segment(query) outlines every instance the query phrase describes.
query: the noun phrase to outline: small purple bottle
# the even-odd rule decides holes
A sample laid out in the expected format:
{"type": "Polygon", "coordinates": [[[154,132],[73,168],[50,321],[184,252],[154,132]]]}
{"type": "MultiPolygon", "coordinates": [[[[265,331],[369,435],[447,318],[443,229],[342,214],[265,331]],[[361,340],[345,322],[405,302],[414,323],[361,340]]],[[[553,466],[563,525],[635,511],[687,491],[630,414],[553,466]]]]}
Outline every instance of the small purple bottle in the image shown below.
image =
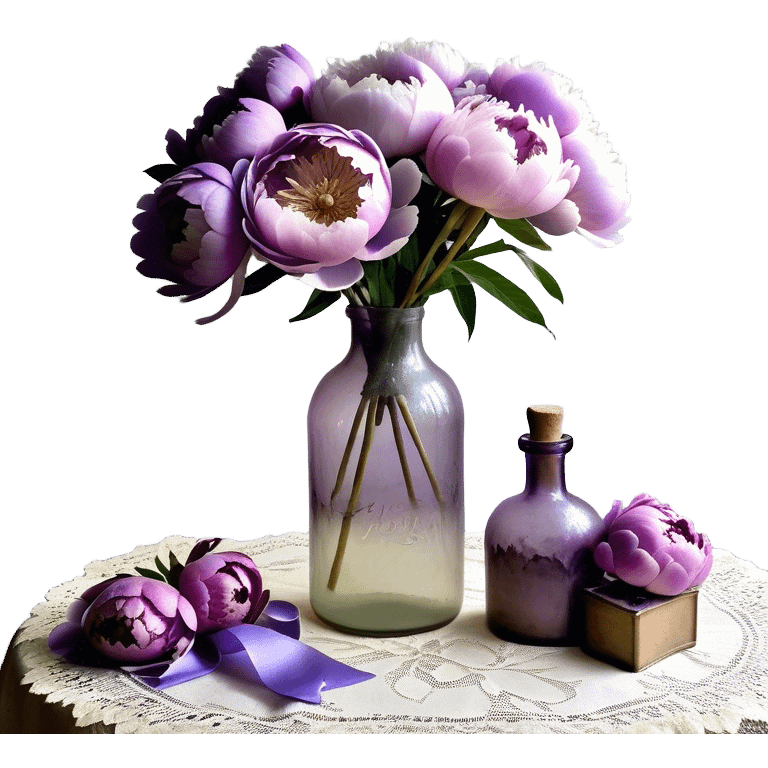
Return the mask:
{"type": "Polygon", "coordinates": [[[485,534],[486,594],[487,622],[492,632],[501,638],[524,644],[561,646],[578,645],[581,641],[582,628],[579,590],[584,587],[597,586],[603,575],[594,562],[592,550],[604,533],[604,522],[592,507],[565,489],[564,456],[573,446],[572,436],[561,434],[563,411],[559,406],[531,406],[527,413],[531,433],[519,437],[519,448],[526,453],[526,484],[524,492],[505,500],[495,509],[488,522],[485,534]]]}

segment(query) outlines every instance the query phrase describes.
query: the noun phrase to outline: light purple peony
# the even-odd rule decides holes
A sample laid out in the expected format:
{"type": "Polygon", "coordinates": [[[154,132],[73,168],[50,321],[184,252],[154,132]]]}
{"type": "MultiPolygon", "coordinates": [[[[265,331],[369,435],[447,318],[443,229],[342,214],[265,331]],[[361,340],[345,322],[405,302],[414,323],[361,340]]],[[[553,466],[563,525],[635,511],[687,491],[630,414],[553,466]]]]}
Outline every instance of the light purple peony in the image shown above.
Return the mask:
{"type": "Polygon", "coordinates": [[[311,93],[316,79],[313,68],[307,59],[290,45],[283,44],[275,47],[264,46],[257,49],[244,70],[237,76],[235,90],[246,93],[269,103],[282,113],[302,104],[308,113],[311,93]]]}
{"type": "Polygon", "coordinates": [[[252,559],[242,553],[232,552],[208,553],[199,558],[187,563],[180,575],[179,590],[192,606],[197,616],[198,630],[202,632],[228,628],[242,623],[251,624],[256,620],[266,604],[270,593],[262,591],[262,578],[252,559]]]}
{"type": "Polygon", "coordinates": [[[713,560],[712,548],[707,535],[697,534],[691,521],[677,514],[667,505],[646,494],[639,494],[623,510],[620,501],[615,501],[605,520],[607,532],[606,539],[598,544],[594,551],[595,563],[603,570],[629,584],[659,595],[676,595],[691,587],[700,585],[710,572],[713,560]]]}
{"type": "Polygon", "coordinates": [[[588,114],[587,109],[578,92],[574,91],[571,82],[557,73],[546,69],[543,64],[538,63],[528,66],[521,66],[517,60],[499,64],[491,74],[487,82],[487,93],[501,101],[507,102],[512,109],[524,108],[533,112],[537,118],[546,120],[551,117],[561,137],[566,136],[574,131],[580,125],[582,118],[588,114]]]}
{"type": "Polygon", "coordinates": [[[175,588],[164,582],[140,576],[109,580],[83,614],[81,624],[83,632],[91,644],[99,653],[122,664],[140,664],[163,659],[175,660],[183,655],[191,646],[197,627],[197,618],[191,605],[175,588]]]}
{"type": "Polygon", "coordinates": [[[583,127],[562,139],[564,158],[572,160],[580,169],[579,178],[564,200],[552,210],[530,219],[533,225],[550,235],[560,235],[575,231],[582,235],[595,245],[607,248],[623,241],[619,230],[630,221],[626,214],[630,199],[627,188],[625,167],[613,151],[604,135],[583,127]]]}
{"type": "Polygon", "coordinates": [[[389,169],[376,143],[360,131],[347,131],[337,126],[324,124],[305,124],[288,132],[274,144],[269,155],[250,165],[242,189],[242,203],[245,213],[244,228],[257,256],[323,290],[336,290],[349,287],[363,276],[361,261],[384,259],[404,246],[417,225],[417,208],[408,204],[421,186],[421,174],[413,161],[404,158],[389,169]]]}
{"type": "MultiPolygon", "coordinates": [[[[200,163],[190,166],[158,186],[154,193],[141,198],[137,206],[144,210],[132,221],[138,230],[131,240],[131,249],[143,259],[136,267],[145,276],[169,281],[174,284],[161,287],[158,292],[167,296],[185,296],[190,300],[204,296],[237,274],[244,277],[251,245],[242,230],[242,212],[239,187],[248,163],[242,160],[231,173],[225,168],[215,163],[200,163]]],[[[220,316],[234,304],[232,300],[214,318],[220,316]]]]}
{"type": "Polygon", "coordinates": [[[488,68],[482,62],[471,61],[457,48],[441,40],[418,40],[414,37],[408,37],[402,40],[390,40],[388,45],[395,50],[400,51],[427,65],[445,84],[451,93],[470,82],[475,86],[485,84],[489,75],[488,68]]]}
{"type": "Polygon", "coordinates": [[[525,218],[548,211],[563,200],[577,178],[579,171],[570,160],[563,162],[560,138],[553,124],[539,120],[529,111],[511,109],[506,103],[476,95],[463,101],[450,116],[443,119],[434,132],[426,150],[426,165],[430,176],[438,186],[463,201],[486,210],[494,216],[506,219],[525,218]]]}
{"type": "Polygon", "coordinates": [[[387,158],[411,155],[421,152],[426,146],[434,129],[443,117],[453,111],[454,105],[449,89],[433,69],[404,51],[391,47],[382,47],[376,53],[348,63],[340,60],[332,63],[315,85],[311,107],[313,120],[362,131],[373,139],[387,158]]]}

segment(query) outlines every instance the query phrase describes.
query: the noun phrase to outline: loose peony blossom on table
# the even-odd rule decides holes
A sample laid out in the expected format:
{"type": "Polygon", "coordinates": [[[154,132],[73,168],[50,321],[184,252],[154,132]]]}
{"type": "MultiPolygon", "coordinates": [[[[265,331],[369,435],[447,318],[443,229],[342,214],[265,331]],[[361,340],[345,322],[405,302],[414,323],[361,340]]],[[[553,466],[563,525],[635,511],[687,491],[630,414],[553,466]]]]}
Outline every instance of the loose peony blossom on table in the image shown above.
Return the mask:
{"type": "Polygon", "coordinates": [[[262,612],[269,598],[269,591],[263,592],[260,572],[251,558],[239,552],[218,552],[205,555],[186,564],[179,578],[179,591],[189,602],[196,613],[199,631],[204,632],[231,627],[241,623],[253,624],[262,612]]]}
{"type": "Polygon", "coordinates": [[[595,563],[603,570],[629,584],[659,595],[676,595],[703,582],[710,572],[713,560],[712,547],[707,535],[696,532],[692,521],[674,512],[671,507],[646,494],[639,494],[623,509],[620,501],[615,501],[605,520],[607,530],[606,539],[598,544],[594,551],[595,563]]]}
{"type": "Polygon", "coordinates": [[[95,597],[82,615],[82,629],[91,644],[99,653],[122,664],[144,664],[169,655],[172,660],[181,657],[191,645],[197,629],[197,618],[191,605],[175,588],[163,582],[141,576],[132,576],[113,580],[95,597]]]}

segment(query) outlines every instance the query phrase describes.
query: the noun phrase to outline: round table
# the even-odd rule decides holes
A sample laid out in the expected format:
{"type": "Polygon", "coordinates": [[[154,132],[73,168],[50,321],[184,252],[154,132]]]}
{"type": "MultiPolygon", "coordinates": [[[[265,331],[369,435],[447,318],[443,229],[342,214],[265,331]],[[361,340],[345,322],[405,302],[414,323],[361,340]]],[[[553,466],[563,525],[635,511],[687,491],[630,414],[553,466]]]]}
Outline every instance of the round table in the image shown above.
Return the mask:
{"type": "Polygon", "coordinates": [[[768,572],[723,550],[716,550],[713,571],[699,592],[698,644],[639,673],[626,672],[588,656],[578,649],[525,646],[499,640],[485,627],[482,537],[467,536],[465,602],[459,617],[445,628],[406,638],[371,638],[346,635],[325,626],[312,614],[307,593],[308,536],[300,532],[245,542],[224,540],[218,549],[243,551],[255,560],[274,599],[293,601],[302,613],[302,641],[334,658],[377,675],[365,683],[323,692],[321,705],[313,705],[285,698],[255,684],[238,681],[221,671],[159,692],[125,672],[71,666],[49,652],[45,638],[62,620],[70,602],[90,585],[119,572],[130,572],[136,565],[151,567],[156,554],[164,560],[171,549],[183,560],[194,543],[192,538],[170,537],[152,546],[141,546],[129,554],[89,564],[84,575],[51,590],[14,637],[0,673],[0,720],[2,732],[257,733],[364,733],[460,733],[768,732],[768,572]]]}

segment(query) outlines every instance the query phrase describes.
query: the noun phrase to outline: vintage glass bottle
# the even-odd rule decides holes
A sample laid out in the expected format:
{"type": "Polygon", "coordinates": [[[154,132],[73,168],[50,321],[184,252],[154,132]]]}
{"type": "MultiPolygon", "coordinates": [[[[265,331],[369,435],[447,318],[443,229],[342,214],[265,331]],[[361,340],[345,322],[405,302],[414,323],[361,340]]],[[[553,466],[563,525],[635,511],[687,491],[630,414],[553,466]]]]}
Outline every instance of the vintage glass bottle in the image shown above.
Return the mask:
{"type": "Polygon", "coordinates": [[[584,587],[596,586],[603,573],[595,566],[592,551],[604,532],[604,522],[590,505],[566,490],[564,468],[565,454],[573,447],[573,438],[558,429],[554,433],[560,437],[534,440],[529,433],[519,437],[519,447],[526,455],[526,484],[523,492],[502,502],[491,515],[485,531],[486,609],[488,626],[497,636],[523,644],[567,646],[580,644],[582,628],[579,591],[584,587]]]}
{"type": "Polygon", "coordinates": [[[428,358],[422,343],[423,307],[405,309],[348,307],[353,337],[348,355],[321,380],[313,396],[308,416],[310,507],[310,596],[313,609],[324,622],[348,632],[376,636],[413,634],[445,625],[459,613],[463,595],[464,519],[463,482],[463,409],[459,392],[451,378],[428,358]]]}

